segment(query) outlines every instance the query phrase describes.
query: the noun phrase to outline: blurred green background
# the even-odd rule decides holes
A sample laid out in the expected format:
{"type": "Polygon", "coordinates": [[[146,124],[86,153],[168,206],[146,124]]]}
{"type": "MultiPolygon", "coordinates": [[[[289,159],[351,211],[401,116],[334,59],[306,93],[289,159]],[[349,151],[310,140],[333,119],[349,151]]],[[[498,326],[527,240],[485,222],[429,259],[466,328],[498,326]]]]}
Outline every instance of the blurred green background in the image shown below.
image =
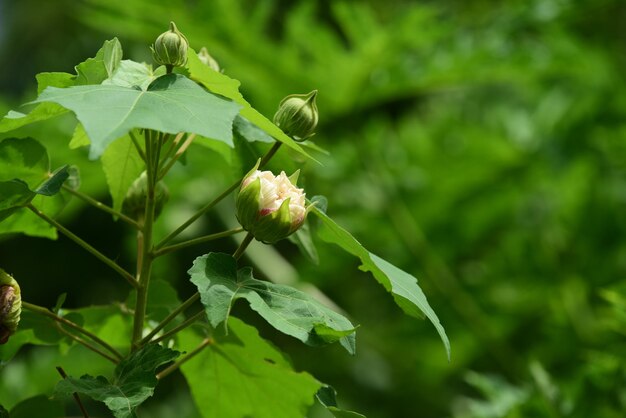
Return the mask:
{"type": "MultiPolygon", "coordinates": [[[[262,271],[284,281],[297,280],[313,284],[359,323],[357,356],[349,357],[337,347],[311,349],[262,327],[262,333],[290,355],[297,369],[304,369],[338,389],[340,404],[373,417],[624,417],[626,409],[626,132],[626,5],[622,0],[388,1],[173,0],[156,4],[147,0],[0,0],[0,109],[4,112],[36,97],[35,74],[44,71],[73,71],[73,66],[94,54],[105,39],[120,38],[127,58],[150,61],[148,45],[174,20],[196,50],[205,45],[229,75],[242,81],[242,92],[255,107],[270,118],[284,95],[319,89],[320,126],[314,141],[331,153],[317,156],[323,165],[307,163],[303,170],[308,194],[328,196],[328,213],[372,251],[416,276],[451,338],[453,359],[449,362],[431,323],[406,318],[383,289],[357,267],[357,260],[320,243],[320,265],[311,264],[287,241],[272,249],[253,246],[250,260],[263,259],[262,271]]],[[[29,301],[51,307],[61,292],[67,292],[69,308],[124,299],[126,290],[103,266],[63,237],[56,241],[17,236],[0,240],[0,265],[18,278],[29,301]]],[[[234,178],[216,152],[194,147],[187,166],[176,170],[169,184],[175,198],[159,223],[163,231],[170,229],[234,178]]],[[[5,136],[32,135],[49,145],[54,166],[70,161],[81,166],[84,190],[108,202],[105,180],[99,165],[87,161],[85,153],[66,148],[76,121],[62,118],[5,136]]],[[[108,217],[73,201],[60,219],[123,264],[133,259],[133,235],[108,217]]],[[[1,370],[0,403],[13,403],[55,383],[54,356],[31,348],[1,370]]],[[[180,376],[160,390],[144,416],[190,418],[197,415],[180,376]]],[[[194,257],[212,248],[193,248],[158,265],[158,273],[175,285],[183,298],[193,293],[185,273],[194,257]]],[[[223,211],[198,223],[189,234],[207,233],[226,223],[223,211]]],[[[297,167],[286,152],[272,168],[297,167]]],[[[217,244],[232,250],[237,244],[226,240],[217,244]]]]}

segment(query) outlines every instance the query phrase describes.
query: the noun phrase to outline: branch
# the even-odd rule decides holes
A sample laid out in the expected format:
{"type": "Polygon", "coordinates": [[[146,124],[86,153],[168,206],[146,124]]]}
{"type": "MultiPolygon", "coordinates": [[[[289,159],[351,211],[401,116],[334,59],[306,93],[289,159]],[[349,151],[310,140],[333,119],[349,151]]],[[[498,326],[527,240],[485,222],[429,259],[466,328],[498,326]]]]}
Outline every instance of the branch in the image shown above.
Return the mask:
{"type": "Polygon", "coordinates": [[[105,264],[121,275],[132,287],[136,288],[138,285],[133,276],[128,272],[112,260],[100,252],[56,221],[45,214],[36,208],[30,203],[26,207],[42,219],[57,229],[84,249],[89,252],[105,264]]]}
{"type": "Polygon", "coordinates": [[[165,369],[156,375],[157,379],[162,379],[176,370],[186,362],[202,351],[205,347],[214,343],[214,340],[211,338],[205,338],[200,345],[183,357],[178,361],[165,369]]]}
{"type": "Polygon", "coordinates": [[[165,318],[147,335],[138,343],[141,345],[148,343],[154,336],[177,316],[184,311],[200,298],[200,294],[197,292],[194,294],[179,306],[173,311],[165,318]]]}
{"type": "Polygon", "coordinates": [[[193,239],[186,241],[162,248],[158,250],[153,253],[154,257],[156,257],[191,246],[218,239],[233,235],[245,231],[240,227],[218,233],[216,233],[193,239]]]}
{"type": "Polygon", "coordinates": [[[77,197],[91,205],[101,210],[119,218],[124,221],[131,225],[137,229],[139,229],[142,227],[136,221],[120,212],[96,200],[85,194],[71,188],[63,184],[62,188],[77,197]]]}
{"type": "MultiPolygon", "coordinates": [[[[84,418],[89,418],[89,416],[84,406],[81,401],[79,396],[77,392],[73,392],[73,396],[80,409],[83,414],[84,418]]],[[[62,367],[58,366],[57,365],[56,369],[63,379],[67,379],[67,375],[65,372],[62,367]]]]}

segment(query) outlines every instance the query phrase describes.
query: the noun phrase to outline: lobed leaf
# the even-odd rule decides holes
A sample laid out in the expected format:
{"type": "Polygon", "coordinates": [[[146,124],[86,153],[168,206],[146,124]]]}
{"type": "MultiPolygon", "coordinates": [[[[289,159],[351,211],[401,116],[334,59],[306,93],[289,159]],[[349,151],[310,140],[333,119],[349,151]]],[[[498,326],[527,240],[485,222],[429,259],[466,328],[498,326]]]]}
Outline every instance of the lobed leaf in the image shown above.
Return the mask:
{"type": "Polygon", "coordinates": [[[148,398],[152,396],[157,383],[156,371],[158,367],[175,359],[181,353],[155,344],[149,344],[120,362],[116,368],[112,382],[102,376],[94,377],[86,375],[78,379],[70,376],[59,382],[56,388],[56,393],[68,396],[75,392],[81,393],[91,397],[92,399],[104,402],[117,418],[126,418],[135,416],[134,410],[148,398]]]}
{"type": "Polygon", "coordinates": [[[251,268],[242,268],[238,272],[235,259],[228,254],[210,253],[196,259],[189,272],[192,282],[197,286],[210,323],[214,327],[227,320],[232,306],[238,298],[247,300],[251,308],[261,315],[274,328],[307,344],[315,346],[338,341],[349,353],[354,354],[355,348],[354,326],[346,318],[330,309],[303,292],[288,286],[275,284],[253,278],[251,268]]]}
{"type": "Polygon", "coordinates": [[[430,306],[415,277],[407,273],[365,249],[351,234],[337,224],[323,212],[314,206],[311,212],[318,216],[322,222],[317,234],[325,241],[336,244],[349,253],[359,258],[362,262],[361,269],[372,273],[376,280],[384,286],[387,291],[391,292],[397,305],[401,307],[406,314],[415,317],[421,317],[422,313],[430,320],[435,327],[444,345],[448,359],[450,358],[450,343],[444,329],[435,313],[430,306]]]}
{"type": "MultiPolygon", "coordinates": [[[[194,50],[190,49],[188,55],[188,62],[187,66],[192,79],[197,81],[207,88],[211,92],[227,97],[231,99],[242,106],[240,113],[248,122],[268,133],[272,137],[307,158],[311,158],[309,154],[297,143],[272,122],[256,110],[247,102],[239,91],[240,82],[210,68],[200,61],[194,50]]],[[[254,137],[259,138],[256,134],[254,137]]]]}
{"type": "MultiPolygon", "coordinates": [[[[216,337],[210,345],[190,360],[182,365],[181,370],[188,382],[192,395],[199,410],[204,418],[237,418],[244,417],[267,418],[289,418],[305,416],[320,385],[316,379],[304,372],[295,372],[279,351],[260,337],[256,329],[245,324],[236,318],[231,318],[229,322],[229,336],[216,337]]],[[[190,329],[179,333],[180,343],[189,350],[199,345],[203,338],[190,329]]]]}
{"type": "Polygon", "coordinates": [[[232,123],[239,109],[238,105],[207,92],[195,83],[181,75],[169,74],[156,79],[146,90],[112,85],[100,85],[76,86],[63,89],[47,87],[33,103],[54,102],[74,112],[91,140],[90,158],[94,159],[100,156],[111,142],[127,133],[134,128],[152,129],[157,131],[174,134],[181,132],[189,132],[222,141],[232,146],[232,123]]]}

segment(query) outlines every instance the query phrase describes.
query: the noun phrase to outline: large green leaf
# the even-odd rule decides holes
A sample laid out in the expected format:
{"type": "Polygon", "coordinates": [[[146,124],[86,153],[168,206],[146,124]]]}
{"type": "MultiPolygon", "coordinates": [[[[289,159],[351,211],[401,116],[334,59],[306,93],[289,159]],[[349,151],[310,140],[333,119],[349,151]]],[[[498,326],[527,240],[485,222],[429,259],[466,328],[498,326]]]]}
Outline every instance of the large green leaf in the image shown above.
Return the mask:
{"type": "Polygon", "coordinates": [[[250,122],[266,132],[277,140],[288,146],[302,155],[310,158],[310,156],[291,138],[264,116],[256,110],[247,102],[239,91],[240,82],[212,69],[201,62],[194,51],[190,49],[188,56],[188,68],[191,78],[199,82],[212,92],[229,98],[243,106],[240,113],[244,117],[250,122]]]}
{"type": "MultiPolygon", "coordinates": [[[[291,418],[305,416],[321,384],[309,374],[302,372],[295,372],[279,351],[260,337],[256,329],[245,324],[236,318],[231,318],[229,325],[230,331],[228,337],[215,337],[210,345],[182,366],[181,369],[188,382],[194,399],[204,418],[239,418],[243,417],[266,418],[291,418]]],[[[199,345],[204,339],[188,328],[179,334],[179,341],[186,350],[191,350],[199,345]]]]}
{"type": "Polygon", "coordinates": [[[140,63],[130,60],[122,60],[119,65],[119,66],[111,76],[111,77],[103,81],[102,84],[107,85],[115,85],[123,87],[138,87],[142,90],[147,90],[150,84],[159,77],[166,74],[165,67],[162,66],[157,68],[157,70],[153,70],[152,66],[144,63],[140,63]]]}
{"type": "Polygon", "coordinates": [[[406,314],[415,317],[421,317],[423,313],[432,322],[440,336],[446,350],[446,354],[450,359],[450,344],[444,329],[435,313],[430,306],[415,277],[394,266],[386,261],[365,249],[351,234],[337,224],[323,212],[313,206],[312,212],[320,218],[322,222],[318,232],[320,237],[325,241],[336,244],[349,253],[359,258],[362,262],[361,269],[372,273],[376,280],[384,286],[387,291],[391,292],[397,305],[401,307],[406,314]]]}
{"type": "Polygon", "coordinates": [[[131,185],[139,176],[144,169],[145,165],[129,136],[127,135],[114,141],[106,150],[102,156],[101,162],[113,201],[113,208],[120,211],[125,197],[131,185]]]}
{"type": "Polygon", "coordinates": [[[8,138],[0,141],[0,234],[16,232],[21,232],[29,235],[56,238],[56,233],[55,229],[22,207],[30,203],[48,215],[56,215],[64,205],[65,199],[60,196],[50,199],[39,195],[52,196],[58,193],[63,183],[69,177],[69,166],[64,166],[53,173],[49,173],[49,159],[45,148],[37,141],[31,138],[18,139],[14,138],[8,138]]]}
{"type": "Polygon", "coordinates": [[[135,417],[134,409],[148,398],[152,396],[157,383],[156,370],[160,365],[167,363],[179,356],[178,352],[161,346],[157,344],[149,344],[119,363],[115,370],[114,377],[111,382],[103,376],[94,377],[86,375],[78,379],[70,376],[59,382],[56,388],[57,394],[70,395],[75,392],[82,393],[94,399],[105,403],[117,418],[135,417]]]}
{"type": "MultiPolygon", "coordinates": [[[[116,38],[105,42],[94,58],[90,58],[76,66],[77,75],[57,72],[45,72],[37,75],[38,89],[38,95],[48,87],[66,88],[75,85],[99,84],[111,76],[120,63],[122,53],[121,46],[116,38]]],[[[0,122],[0,132],[8,132],[29,124],[45,120],[67,112],[65,108],[55,103],[40,103],[27,114],[11,110],[0,122]]]]}
{"type": "Polygon", "coordinates": [[[215,327],[228,319],[231,307],[238,298],[247,300],[251,308],[257,312],[276,329],[309,345],[319,345],[339,341],[350,353],[354,353],[355,345],[354,326],[346,318],[330,309],[303,292],[287,286],[254,279],[252,275],[252,269],[248,267],[237,270],[236,260],[228,254],[210,253],[196,259],[189,272],[192,282],[197,286],[210,323],[215,327]]]}
{"type": "Polygon", "coordinates": [[[127,133],[134,128],[145,128],[173,134],[181,132],[190,132],[214,139],[222,141],[232,146],[232,123],[239,110],[238,105],[207,92],[195,83],[182,75],[171,74],[160,77],[145,90],[111,85],[76,86],[63,89],[49,87],[45,89],[34,103],[47,102],[57,103],[73,111],[84,127],[91,141],[90,158],[98,158],[111,142],[127,133]]]}

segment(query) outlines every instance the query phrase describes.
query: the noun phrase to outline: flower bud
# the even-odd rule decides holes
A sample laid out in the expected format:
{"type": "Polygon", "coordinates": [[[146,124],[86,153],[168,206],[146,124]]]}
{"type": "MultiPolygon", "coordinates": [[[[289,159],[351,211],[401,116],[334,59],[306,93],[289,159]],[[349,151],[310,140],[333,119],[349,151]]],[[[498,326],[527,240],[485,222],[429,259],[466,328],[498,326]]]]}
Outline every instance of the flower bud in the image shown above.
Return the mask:
{"type": "MultiPolygon", "coordinates": [[[[138,219],[145,214],[146,199],[148,191],[148,184],[147,173],[144,171],[132,184],[127,193],[121,210],[126,214],[135,219],[138,219]]],[[[166,185],[161,180],[155,184],[155,218],[159,216],[164,206],[169,199],[169,191],[166,185]]]]}
{"type": "Polygon", "coordinates": [[[242,182],[236,202],[237,218],[244,229],[251,233],[257,240],[267,243],[273,243],[287,237],[298,229],[304,222],[307,212],[305,205],[305,193],[294,185],[297,178],[297,172],[289,178],[283,171],[276,177],[269,171],[253,170],[242,182]]]}
{"type": "Polygon", "coordinates": [[[198,53],[198,57],[201,62],[217,72],[221,72],[221,69],[218,62],[210,55],[206,47],[202,47],[198,53]]]}
{"type": "Polygon", "coordinates": [[[313,135],[318,122],[318,112],[316,104],[317,89],[311,92],[304,95],[296,94],[285,97],[280,103],[279,108],[274,117],[274,123],[283,130],[284,133],[290,136],[297,141],[303,141],[313,135]]]}
{"type": "Polygon", "coordinates": [[[4,270],[0,269],[0,344],[5,344],[9,338],[17,329],[20,318],[21,310],[21,303],[20,288],[17,282],[8,274],[4,270]]]}
{"type": "Polygon", "coordinates": [[[171,66],[182,66],[186,64],[187,60],[187,53],[189,45],[187,38],[178,30],[174,22],[170,22],[170,30],[160,35],[156,40],[154,44],[151,48],[154,60],[160,65],[171,66]]]}

